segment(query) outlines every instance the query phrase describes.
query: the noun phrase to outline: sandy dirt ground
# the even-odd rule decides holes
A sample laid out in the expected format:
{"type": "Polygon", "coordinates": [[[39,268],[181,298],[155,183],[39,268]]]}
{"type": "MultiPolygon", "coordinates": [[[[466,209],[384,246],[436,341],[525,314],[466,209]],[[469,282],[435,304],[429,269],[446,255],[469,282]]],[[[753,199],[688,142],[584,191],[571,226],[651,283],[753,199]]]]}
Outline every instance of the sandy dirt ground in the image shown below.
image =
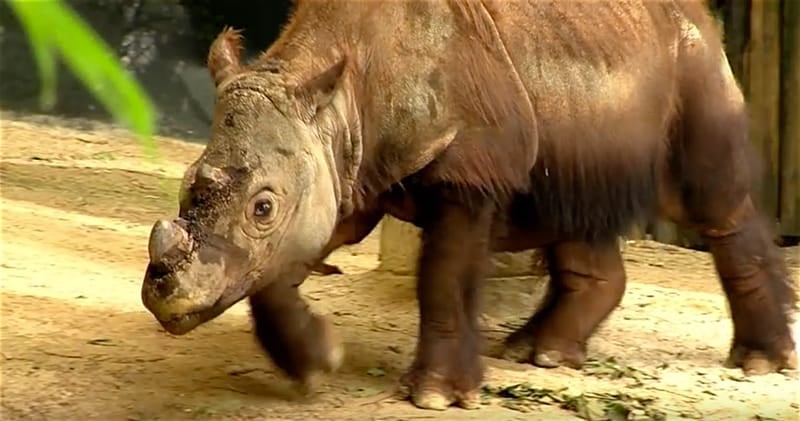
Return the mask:
{"type": "MultiPolygon", "coordinates": [[[[476,412],[453,408],[445,412],[420,411],[395,393],[397,378],[411,361],[417,325],[412,279],[378,272],[377,231],[360,245],[340,251],[329,260],[343,268],[346,275],[310,278],[301,288],[316,310],[332,315],[345,340],[348,353],[342,370],[321,380],[312,396],[300,396],[272,366],[255,344],[245,302],[182,338],[167,335],[141,305],[139,291],[146,260],[147,235],[154,219],[176,213],[176,192],[184,167],[202,151],[201,146],[160,137],[160,162],[144,161],[140,146],[124,132],[85,123],[78,125],[47,117],[22,117],[4,112],[2,123],[2,259],[0,270],[2,282],[2,420],[313,420],[540,420],[605,419],[596,415],[606,410],[608,419],[618,419],[629,410],[629,419],[664,419],[797,420],[800,401],[796,371],[746,379],[740,371],[721,368],[732,332],[726,305],[707,254],[648,242],[628,243],[624,252],[630,283],[623,303],[590,343],[590,364],[582,371],[563,369],[547,370],[489,357],[484,407],[476,412]]],[[[487,281],[484,319],[486,335],[494,343],[533,310],[541,279],[519,278],[487,281]]],[[[797,277],[798,248],[783,249],[797,277]]]]}

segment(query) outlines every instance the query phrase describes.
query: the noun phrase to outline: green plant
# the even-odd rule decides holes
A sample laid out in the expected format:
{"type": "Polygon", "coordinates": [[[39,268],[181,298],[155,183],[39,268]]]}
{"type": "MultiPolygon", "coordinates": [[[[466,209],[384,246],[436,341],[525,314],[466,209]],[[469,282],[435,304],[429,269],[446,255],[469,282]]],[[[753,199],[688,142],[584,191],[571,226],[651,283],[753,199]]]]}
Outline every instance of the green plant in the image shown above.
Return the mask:
{"type": "Polygon", "coordinates": [[[60,57],[67,66],[109,112],[115,120],[125,125],[138,136],[148,157],[155,158],[156,146],[153,136],[155,121],[155,110],[148,96],[137,80],[126,71],[111,49],[83,19],[62,0],[6,0],[20,21],[29,39],[38,68],[42,85],[41,104],[44,109],[53,107],[56,100],[56,60],[60,57]]]}

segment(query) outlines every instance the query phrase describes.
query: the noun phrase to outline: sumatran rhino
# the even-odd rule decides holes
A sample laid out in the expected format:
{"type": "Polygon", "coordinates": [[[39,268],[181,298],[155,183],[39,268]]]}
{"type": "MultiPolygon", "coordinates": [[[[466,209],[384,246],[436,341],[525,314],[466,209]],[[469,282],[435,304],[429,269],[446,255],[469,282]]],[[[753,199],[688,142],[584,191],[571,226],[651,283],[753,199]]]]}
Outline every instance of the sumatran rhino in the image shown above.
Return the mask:
{"type": "Polygon", "coordinates": [[[420,326],[416,356],[404,380],[417,407],[443,409],[454,403],[474,408],[483,372],[479,358],[478,293],[489,251],[544,248],[552,276],[549,298],[509,341],[530,346],[529,361],[543,367],[582,365],[587,340],[620,301],[627,282],[616,238],[636,223],[662,217],[699,232],[708,244],[729,303],[734,332],[728,363],[755,374],[796,366],[795,344],[789,328],[796,298],[791,279],[750,194],[758,173],[748,143],[745,101],[730,70],[716,26],[702,1],[507,1],[503,0],[357,1],[300,0],[280,38],[253,63],[241,63],[239,33],[226,28],[211,46],[207,64],[217,88],[212,134],[204,153],[186,172],[178,219],[158,221],[152,230],[142,296],[144,304],[169,333],[184,334],[248,297],[258,338],[277,365],[293,378],[306,381],[311,373],[336,369],[343,353],[326,319],[311,312],[296,288],[336,247],[361,241],[386,213],[415,224],[424,231],[417,283],[420,326]]]}

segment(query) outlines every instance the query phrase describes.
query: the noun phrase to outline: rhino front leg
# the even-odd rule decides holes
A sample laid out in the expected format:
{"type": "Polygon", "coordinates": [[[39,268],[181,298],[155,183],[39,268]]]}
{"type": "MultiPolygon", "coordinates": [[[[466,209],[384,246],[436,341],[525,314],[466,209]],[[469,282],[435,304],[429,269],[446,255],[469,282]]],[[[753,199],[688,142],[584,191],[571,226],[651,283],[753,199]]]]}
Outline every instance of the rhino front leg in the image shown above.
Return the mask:
{"type": "Polygon", "coordinates": [[[410,389],[411,400],[416,406],[426,409],[444,410],[454,403],[464,408],[470,409],[479,407],[479,389],[484,376],[480,356],[481,337],[478,321],[478,293],[488,260],[492,205],[476,205],[476,200],[470,201],[470,207],[436,198],[438,203],[431,207],[423,227],[422,246],[418,271],[417,294],[420,313],[420,327],[415,360],[402,382],[410,389]]]}
{"type": "Polygon", "coordinates": [[[343,346],[334,332],[332,323],[326,318],[313,313],[295,285],[283,282],[275,282],[260,290],[249,298],[257,339],[277,367],[288,376],[305,387],[309,387],[314,374],[321,372],[333,372],[340,366],[344,355],[343,346]]]}

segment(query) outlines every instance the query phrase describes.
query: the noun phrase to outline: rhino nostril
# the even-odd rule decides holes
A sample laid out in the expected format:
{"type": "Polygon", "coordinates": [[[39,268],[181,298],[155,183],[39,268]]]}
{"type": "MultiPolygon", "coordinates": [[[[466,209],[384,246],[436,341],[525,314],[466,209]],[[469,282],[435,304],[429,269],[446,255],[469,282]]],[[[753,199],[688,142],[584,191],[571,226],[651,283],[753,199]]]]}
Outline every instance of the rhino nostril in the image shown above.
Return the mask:
{"type": "Polygon", "coordinates": [[[166,265],[158,263],[150,263],[147,268],[147,276],[146,281],[151,290],[155,292],[157,296],[166,297],[172,294],[175,290],[177,286],[173,279],[170,278],[171,272],[166,265]]]}
{"type": "Polygon", "coordinates": [[[166,297],[171,295],[175,291],[176,287],[175,282],[168,282],[166,279],[162,278],[159,282],[157,282],[155,286],[156,290],[162,297],[166,297]]]}
{"type": "Polygon", "coordinates": [[[147,279],[152,283],[156,283],[163,282],[164,278],[170,273],[169,269],[166,264],[159,262],[154,263],[150,263],[147,268],[147,279]]]}

